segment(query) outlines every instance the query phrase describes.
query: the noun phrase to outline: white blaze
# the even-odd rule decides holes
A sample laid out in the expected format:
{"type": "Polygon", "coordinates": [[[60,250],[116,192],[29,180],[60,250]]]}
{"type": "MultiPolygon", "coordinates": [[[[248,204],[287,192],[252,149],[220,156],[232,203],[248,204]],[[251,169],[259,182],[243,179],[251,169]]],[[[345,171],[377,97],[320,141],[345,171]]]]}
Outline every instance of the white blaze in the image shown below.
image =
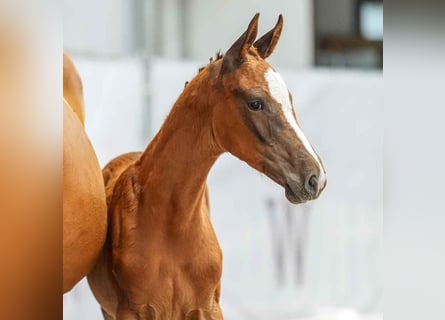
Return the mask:
{"type": "Polygon", "coordinates": [[[297,136],[304,146],[308,152],[315,160],[318,163],[320,170],[319,184],[321,185],[324,181],[326,179],[325,172],[318,157],[296,121],[293,115],[293,107],[290,100],[289,92],[285,83],[281,75],[270,68],[265,72],[265,78],[268,84],[269,89],[270,93],[275,100],[280,103],[286,120],[295,132],[297,136]]]}

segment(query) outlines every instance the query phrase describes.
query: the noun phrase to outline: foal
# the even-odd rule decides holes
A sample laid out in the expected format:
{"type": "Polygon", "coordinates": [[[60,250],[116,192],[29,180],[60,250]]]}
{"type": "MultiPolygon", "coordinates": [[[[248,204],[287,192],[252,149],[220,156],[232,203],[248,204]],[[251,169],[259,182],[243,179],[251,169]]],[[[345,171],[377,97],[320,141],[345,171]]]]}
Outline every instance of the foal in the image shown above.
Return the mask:
{"type": "Polygon", "coordinates": [[[105,319],[224,319],[219,306],[222,254],[209,217],[206,180],[211,167],[223,152],[229,152],[283,186],[288,200],[294,204],[317,198],[326,184],[325,172],[320,160],[298,126],[289,93],[282,78],[265,60],[273,51],[279,39],[283,24],[281,16],[273,29],[256,41],[258,14],[250,22],[247,30],[231,47],[226,54],[211,62],[186,86],[159,132],[143,153],[133,153],[122,155],[108,164],[103,171],[106,186],[109,220],[108,238],[98,263],[88,278],[90,286],[101,306],[105,319]]]}

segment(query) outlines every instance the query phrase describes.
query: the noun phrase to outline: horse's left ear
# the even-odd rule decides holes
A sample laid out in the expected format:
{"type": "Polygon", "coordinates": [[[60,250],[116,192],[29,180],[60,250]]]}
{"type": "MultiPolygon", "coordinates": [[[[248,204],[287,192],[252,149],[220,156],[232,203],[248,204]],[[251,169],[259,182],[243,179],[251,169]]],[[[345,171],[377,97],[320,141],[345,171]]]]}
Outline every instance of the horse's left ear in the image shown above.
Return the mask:
{"type": "Polygon", "coordinates": [[[252,46],[256,38],[258,29],[258,25],[259,13],[257,13],[250,22],[247,29],[233,44],[224,56],[221,71],[224,75],[224,73],[232,71],[239,67],[245,60],[245,56],[247,55],[248,51],[252,46]]]}
{"type": "Polygon", "coordinates": [[[274,28],[268,32],[259,39],[254,43],[254,47],[257,48],[259,55],[264,59],[270,56],[273,52],[279,40],[281,33],[283,25],[283,18],[281,14],[280,14],[277,22],[274,28]]]}

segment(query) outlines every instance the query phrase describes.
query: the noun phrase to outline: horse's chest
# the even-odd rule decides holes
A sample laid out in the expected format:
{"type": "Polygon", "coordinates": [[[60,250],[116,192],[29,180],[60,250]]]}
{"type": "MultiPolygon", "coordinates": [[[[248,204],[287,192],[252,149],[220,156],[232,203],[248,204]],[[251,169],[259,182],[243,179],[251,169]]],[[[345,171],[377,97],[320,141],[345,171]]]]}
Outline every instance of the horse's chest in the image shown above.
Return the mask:
{"type": "Polygon", "coordinates": [[[156,240],[152,239],[142,252],[141,247],[131,253],[127,251],[128,257],[122,265],[116,270],[121,277],[132,280],[126,282],[129,287],[127,289],[138,303],[147,303],[157,305],[173,304],[169,308],[183,310],[201,308],[205,309],[212,308],[215,302],[219,300],[219,286],[222,270],[222,255],[221,250],[214,236],[198,239],[199,237],[184,239],[156,240]]]}

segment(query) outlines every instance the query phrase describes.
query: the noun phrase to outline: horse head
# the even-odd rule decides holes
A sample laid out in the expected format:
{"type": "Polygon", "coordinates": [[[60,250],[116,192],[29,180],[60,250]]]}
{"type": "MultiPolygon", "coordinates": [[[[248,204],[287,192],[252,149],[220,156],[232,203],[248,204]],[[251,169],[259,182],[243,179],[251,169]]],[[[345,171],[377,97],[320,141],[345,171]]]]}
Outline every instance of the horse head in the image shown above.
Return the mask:
{"type": "Polygon", "coordinates": [[[248,28],[233,44],[224,56],[219,56],[200,72],[205,74],[213,88],[205,97],[212,110],[212,131],[217,145],[223,150],[231,153],[284,187],[287,199],[294,204],[303,202],[317,198],[326,185],[326,173],[322,163],[314,149],[300,128],[293,106],[292,97],[282,77],[266,60],[273,52],[279,40],[283,25],[283,19],[281,14],[274,28],[256,40],[259,14],[256,14],[249,24],[248,28]]]}

